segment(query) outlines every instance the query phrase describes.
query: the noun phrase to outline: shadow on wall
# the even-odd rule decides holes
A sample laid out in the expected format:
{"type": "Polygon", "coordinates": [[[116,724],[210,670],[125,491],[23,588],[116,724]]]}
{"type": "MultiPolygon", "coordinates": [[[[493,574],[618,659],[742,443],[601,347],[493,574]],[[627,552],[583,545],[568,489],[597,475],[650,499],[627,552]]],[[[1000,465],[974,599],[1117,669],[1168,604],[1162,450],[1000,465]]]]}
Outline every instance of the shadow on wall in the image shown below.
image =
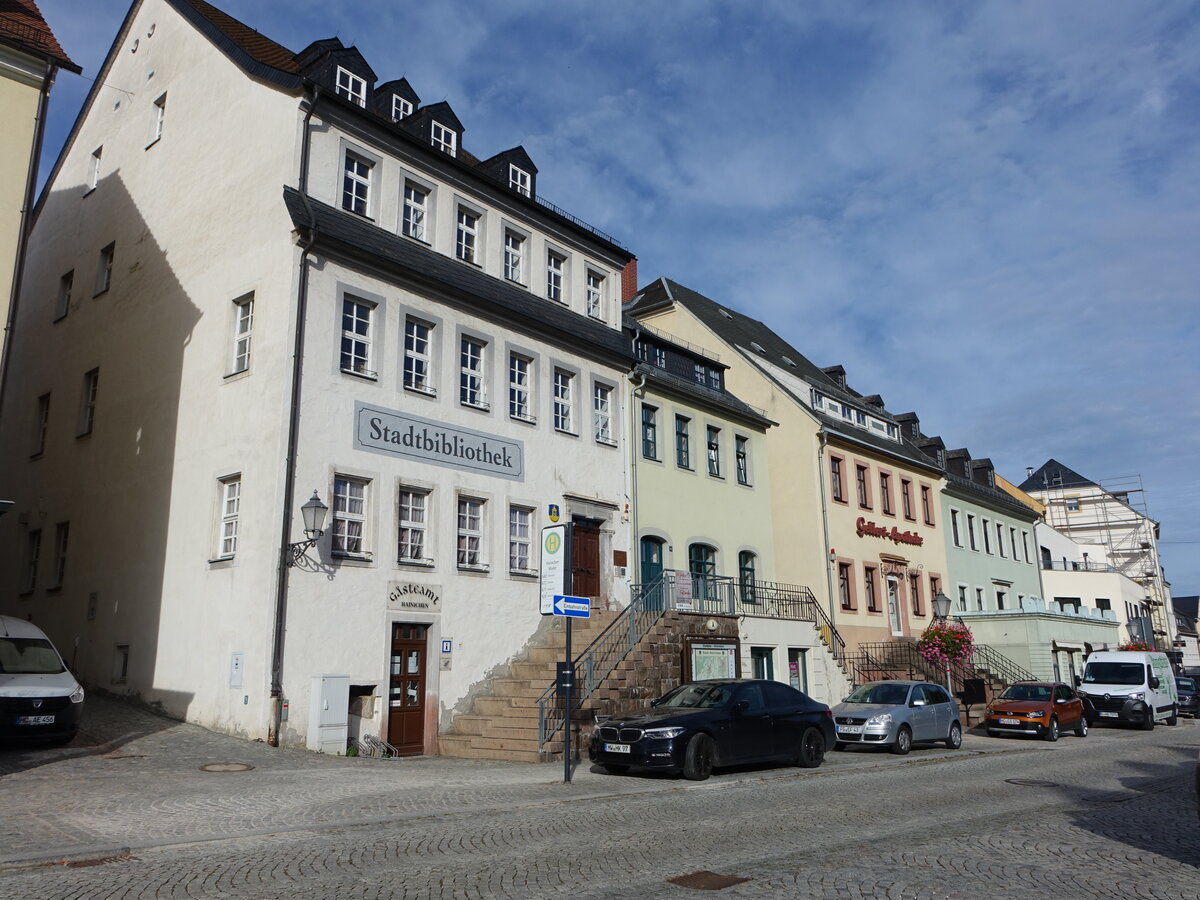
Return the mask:
{"type": "MultiPolygon", "coordinates": [[[[156,690],[161,613],[173,486],[179,454],[176,445],[184,354],[202,312],[183,290],[157,240],[116,172],[105,178],[83,199],[78,184],[49,193],[34,225],[19,306],[0,429],[0,494],[16,501],[12,511],[0,519],[0,572],[0,611],[33,621],[47,632],[84,686],[157,701],[172,715],[186,716],[192,694],[156,690]],[[31,455],[31,438],[44,396],[49,408],[41,451],[31,455]],[[74,272],[66,314],[55,306],[65,272],[74,272]],[[94,408],[87,418],[89,373],[94,373],[94,408]],[[104,289],[104,258],[111,243],[111,277],[104,289]],[[31,577],[31,549],[40,539],[40,552],[31,577]]],[[[207,506],[198,518],[208,522],[207,506]]]]}

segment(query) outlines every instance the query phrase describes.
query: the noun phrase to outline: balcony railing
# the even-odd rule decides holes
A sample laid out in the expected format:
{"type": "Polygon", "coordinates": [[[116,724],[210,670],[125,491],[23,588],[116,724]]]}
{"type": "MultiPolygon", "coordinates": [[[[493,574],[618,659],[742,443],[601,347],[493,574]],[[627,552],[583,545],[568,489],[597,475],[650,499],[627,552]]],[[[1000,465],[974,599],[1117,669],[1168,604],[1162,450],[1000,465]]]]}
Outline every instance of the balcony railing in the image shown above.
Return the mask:
{"type": "Polygon", "coordinates": [[[1044,571],[1079,571],[1109,573],[1114,573],[1118,570],[1110,565],[1089,560],[1075,561],[1062,559],[1064,560],[1043,560],[1041,566],[1044,571]]]}

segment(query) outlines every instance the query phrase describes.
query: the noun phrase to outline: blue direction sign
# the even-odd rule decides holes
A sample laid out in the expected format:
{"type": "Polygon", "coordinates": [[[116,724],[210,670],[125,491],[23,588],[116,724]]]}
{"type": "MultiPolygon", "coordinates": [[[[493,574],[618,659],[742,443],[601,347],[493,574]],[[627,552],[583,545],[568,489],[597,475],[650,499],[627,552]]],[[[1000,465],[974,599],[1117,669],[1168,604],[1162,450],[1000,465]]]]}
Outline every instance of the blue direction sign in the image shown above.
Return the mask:
{"type": "Polygon", "coordinates": [[[590,618],[590,600],[585,597],[578,597],[562,595],[554,595],[553,599],[552,612],[555,615],[570,617],[590,618]]]}

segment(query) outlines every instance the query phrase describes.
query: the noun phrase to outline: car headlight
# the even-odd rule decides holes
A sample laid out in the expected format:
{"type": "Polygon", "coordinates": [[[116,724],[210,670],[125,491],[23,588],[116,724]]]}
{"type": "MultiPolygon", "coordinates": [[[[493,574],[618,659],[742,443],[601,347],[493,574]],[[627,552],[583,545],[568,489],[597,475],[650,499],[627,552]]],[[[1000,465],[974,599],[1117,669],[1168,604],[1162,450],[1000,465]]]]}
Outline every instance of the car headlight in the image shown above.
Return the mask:
{"type": "Polygon", "coordinates": [[[70,702],[75,703],[82,703],[84,699],[85,693],[83,687],[77,685],[75,691],[70,694],[69,697],[70,702]]]}
{"type": "Polygon", "coordinates": [[[670,739],[678,737],[684,733],[686,729],[682,727],[662,727],[658,728],[646,729],[643,733],[643,737],[653,739],[670,739]]]}
{"type": "Polygon", "coordinates": [[[1029,711],[1024,714],[1031,718],[1040,718],[1046,715],[1045,710],[1041,711],[1029,711]]]}
{"type": "Polygon", "coordinates": [[[1131,699],[1140,701],[1145,699],[1145,692],[1130,692],[1127,696],[1131,699]]]}
{"type": "Polygon", "coordinates": [[[892,721],[892,715],[889,713],[883,713],[868,718],[865,724],[868,727],[885,727],[890,725],[892,721]]]}

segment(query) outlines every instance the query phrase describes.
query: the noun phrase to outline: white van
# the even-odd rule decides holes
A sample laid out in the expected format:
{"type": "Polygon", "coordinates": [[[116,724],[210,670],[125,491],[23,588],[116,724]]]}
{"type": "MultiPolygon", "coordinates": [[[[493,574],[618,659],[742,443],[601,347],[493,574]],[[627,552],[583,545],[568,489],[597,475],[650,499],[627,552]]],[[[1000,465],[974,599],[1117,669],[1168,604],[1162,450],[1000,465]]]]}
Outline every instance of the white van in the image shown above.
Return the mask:
{"type": "Polygon", "coordinates": [[[57,650],[41,629],[22,619],[0,615],[0,739],[46,739],[66,742],[75,737],[81,719],[84,696],[84,690],[69,671],[57,650]]]}
{"type": "Polygon", "coordinates": [[[1166,655],[1160,652],[1132,651],[1095,651],[1087,657],[1083,675],[1077,691],[1091,707],[1094,722],[1117,721],[1139,724],[1144,730],[1151,730],[1158,721],[1172,726],[1177,723],[1178,697],[1174,674],[1166,655]]]}

